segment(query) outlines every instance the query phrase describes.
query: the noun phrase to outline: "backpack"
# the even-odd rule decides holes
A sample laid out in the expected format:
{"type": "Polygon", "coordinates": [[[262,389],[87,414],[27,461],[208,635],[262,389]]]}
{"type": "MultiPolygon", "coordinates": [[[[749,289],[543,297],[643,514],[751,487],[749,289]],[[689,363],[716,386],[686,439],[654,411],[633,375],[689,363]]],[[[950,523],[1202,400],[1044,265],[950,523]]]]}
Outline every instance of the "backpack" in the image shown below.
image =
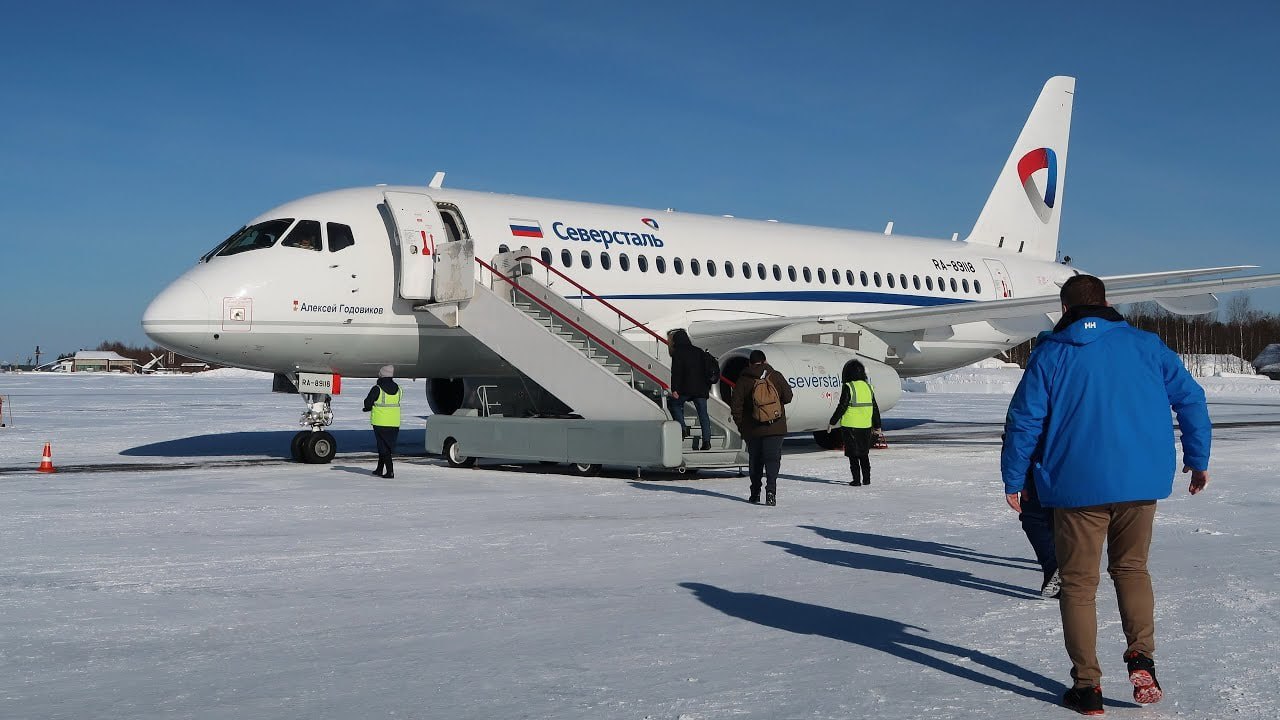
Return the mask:
{"type": "Polygon", "coordinates": [[[767,371],[760,378],[756,379],[751,390],[752,416],[759,424],[771,424],[782,418],[782,403],[777,389],[767,378],[767,371]]]}
{"type": "Polygon", "coordinates": [[[704,350],[702,351],[705,374],[710,384],[714,385],[720,381],[720,369],[715,357],[708,352],[704,350]]]}

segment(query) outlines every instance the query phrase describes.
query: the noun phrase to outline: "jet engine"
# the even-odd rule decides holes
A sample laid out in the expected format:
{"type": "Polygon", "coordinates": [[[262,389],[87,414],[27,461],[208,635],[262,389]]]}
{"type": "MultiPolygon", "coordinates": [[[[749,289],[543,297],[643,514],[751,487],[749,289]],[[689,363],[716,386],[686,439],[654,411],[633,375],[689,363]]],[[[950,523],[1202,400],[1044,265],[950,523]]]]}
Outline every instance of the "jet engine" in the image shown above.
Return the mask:
{"type": "Polygon", "coordinates": [[[829,437],[826,430],[841,395],[843,366],[850,360],[859,360],[865,367],[880,410],[884,412],[895,406],[901,395],[900,377],[895,369],[884,363],[860,355],[855,351],[838,346],[812,343],[767,343],[759,345],[740,347],[725,353],[720,359],[722,380],[718,388],[721,398],[729,403],[734,388],[723,380],[735,382],[747,364],[750,352],[757,349],[765,352],[768,364],[783,376],[793,391],[793,400],[786,408],[788,432],[813,432],[818,443],[825,447],[835,447],[834,439],[829,437]]]}

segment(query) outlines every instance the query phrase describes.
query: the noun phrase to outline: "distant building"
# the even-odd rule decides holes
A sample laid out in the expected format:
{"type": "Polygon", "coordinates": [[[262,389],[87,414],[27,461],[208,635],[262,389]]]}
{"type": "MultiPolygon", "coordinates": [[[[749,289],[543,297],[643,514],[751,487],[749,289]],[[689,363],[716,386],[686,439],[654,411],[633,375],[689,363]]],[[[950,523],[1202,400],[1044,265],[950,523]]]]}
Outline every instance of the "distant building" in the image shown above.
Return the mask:
{"type": "Polygon", "coordinates": [[[124,357],[112,351],[79,351],[71,358],[65,358],[57,363],[52,369],[56,371],[73,372],[112,372],[135,373],[137,364],[133,359],[124,357]]]}
{"type": "Polygon", "coordinates": [[[1267,346],[1254,360],[1252,364],[1258,373],[1266,376],[1273,380],[1280,380],[1280,343],[1275,343],[1267,346]]]}

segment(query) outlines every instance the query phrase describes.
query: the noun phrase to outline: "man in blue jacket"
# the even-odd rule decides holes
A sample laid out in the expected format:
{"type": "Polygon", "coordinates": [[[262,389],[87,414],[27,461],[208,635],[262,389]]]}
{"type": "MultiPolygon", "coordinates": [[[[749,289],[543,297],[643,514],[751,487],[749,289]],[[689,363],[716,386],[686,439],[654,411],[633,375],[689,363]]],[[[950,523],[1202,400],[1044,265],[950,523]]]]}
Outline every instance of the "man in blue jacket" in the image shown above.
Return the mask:
{"type": "Polygon", "coordinates": [[[1108,567],[1116,592],[1127,648],[1124,655],[1135,700],[1143,704],[1158,702],[1163,694],[1154,672],[1154,598],[1147,565],[1156,501],[1170,496],[1176,467],[1170,408],[1175,412],[1181,433],[1184,472],[1193,473],[1188,489],[1193,496],[1207,486],[1211,430],[1204,393],[1176,356],[1157,336],[1131,327],[1106,301],[1104,284],[1097,277],[1081,275],[1070,278],[1061,288],[1063,315],[1052,333],[1043,333],[1009,406],[1001,465],[1007,503],[1020,512],[1019,495],[1030,469],[1042,505],[1054,508],[1054,535],[1061,579],[1060,611],[1074,685],[1064,696],[1064,705],[1083,714],[1102,715],[1101,668],[1096,655],[1097,618],[1095,602],[1103,543],[1107,545],[1108,567]]]}

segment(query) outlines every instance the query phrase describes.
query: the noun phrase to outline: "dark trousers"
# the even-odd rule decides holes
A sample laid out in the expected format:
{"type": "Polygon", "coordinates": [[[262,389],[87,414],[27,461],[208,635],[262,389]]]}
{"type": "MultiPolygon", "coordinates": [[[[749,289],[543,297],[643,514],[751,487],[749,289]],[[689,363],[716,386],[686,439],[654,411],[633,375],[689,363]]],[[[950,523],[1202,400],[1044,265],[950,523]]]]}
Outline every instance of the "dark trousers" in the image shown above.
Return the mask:
{"type": "Polygon", "coordinates": [[[373,426],[378,454],[378,463],[375,472],[381,472],[385,470],[386,474],[393,474],[393,455],[398,437],[399,427],[373,426]]]}
{"type": "Polygon", "coordinates": [[[684,407],[686,402],[693,402],[699,421],[703,443],[709,446],[711,437],[711,430],[707,407],[708,398],[680,398],[668,397],[668,409],[672,416],[680,425],[683,437],[688,434],[685,418],[684,407]]]}
{"type": "Polygon", "coordinates": [[[859,484],[865,479],[866,484],[870,484],[870,469],[869,454],[872,444],[872,428],[863,428],[841,427],[845,453],[849,460],[852,481],[859,484]]]}
{"type": "Polygon", "coordinates": [[[782,445],[785,436],[779,435],[747,438],[746,443],[749,459],[750,492],[752,496],[758,497],[760,493],[762,476],[765,480],[765,490],[768,495],[776,494],[776,480],[780,468],[782,445]]]}
{"type": "MultiPolygon", "coordinates": [[[[1043,573],[1042,585],[1047,582],[1058,569],[1058,564],[1054,540],[1053,509],[1044,507],[1039,502],[1035,492],[1024,492],[1021,499],[1022,512],[1018,515],[1020,522],[1043,573]]],[[[1028,488],[1034,488],[1029,483],[1028,488]]]]}

